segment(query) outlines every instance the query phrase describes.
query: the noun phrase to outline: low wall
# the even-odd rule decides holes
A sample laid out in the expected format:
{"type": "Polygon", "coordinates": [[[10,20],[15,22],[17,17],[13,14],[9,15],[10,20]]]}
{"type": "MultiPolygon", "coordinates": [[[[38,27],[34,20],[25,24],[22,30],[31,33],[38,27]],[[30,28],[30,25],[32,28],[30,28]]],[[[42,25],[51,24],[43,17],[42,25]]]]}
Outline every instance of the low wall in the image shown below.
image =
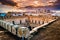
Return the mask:
{"type": "Polygon", "coordinates": [[[55,20],[51,20],[51,21],[40,26],[36,27],[33,29],[32,30],[31,32],[30,30],[30,34],[33,34],[39,30],[37,29],[39,29],[53,22],[57,20],[58,19],[53,19],[55,20]]]}

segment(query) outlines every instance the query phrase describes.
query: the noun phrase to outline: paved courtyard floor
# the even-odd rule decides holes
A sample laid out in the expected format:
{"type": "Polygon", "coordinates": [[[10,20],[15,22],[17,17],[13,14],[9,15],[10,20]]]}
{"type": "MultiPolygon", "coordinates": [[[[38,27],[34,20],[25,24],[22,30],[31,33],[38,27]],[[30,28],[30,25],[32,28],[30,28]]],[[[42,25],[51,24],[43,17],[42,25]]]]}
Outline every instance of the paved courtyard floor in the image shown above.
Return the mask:
{"type": "MultiPolygon", "coordinates": [[[[32,38],[30,39],[33,40],[60,40],[60,17],[57,21],[45,27],[48,27],[44,29],[43,28],[39,30],[39,32],[32,38]]],[[[4,32],[5,30],[1,28],[0,29],[0,40],[17,40],[15,37],[7,32],[4,32]]]]}

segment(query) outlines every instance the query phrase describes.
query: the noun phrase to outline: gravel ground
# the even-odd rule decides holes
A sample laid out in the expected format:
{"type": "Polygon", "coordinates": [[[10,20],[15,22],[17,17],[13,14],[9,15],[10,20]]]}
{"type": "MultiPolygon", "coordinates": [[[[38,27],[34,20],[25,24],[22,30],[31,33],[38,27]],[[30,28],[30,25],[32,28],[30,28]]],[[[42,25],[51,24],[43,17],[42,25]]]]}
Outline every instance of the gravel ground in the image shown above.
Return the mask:
{"type": "Polygon", "coordinates": [[[0,27],[0,40],[16,40],[13,35],[8,32],[6,32],[6,30],[0,27]]]}
{"type": "Polygon", "coordinates": [[[34,36],[31,40],[60,40],[60,16],[59,19],[55,22],[45,27],[48,27],[44,29],[40,29],[38,34],[34,36]]]}
{"type": "MultiPolygon", "coordinates": [[[[57,21],[45,27],[48,27],[44,29],[40,29],[38,34],[37,34],[32,38],[30,39],[33,40],[60,40],[60,19],[57,20],[57,21]]],[[[1,28],[0,29],[0,40],[17,40],[15,37],[7,32],[4,32],[5,30],[1,28]]]]}

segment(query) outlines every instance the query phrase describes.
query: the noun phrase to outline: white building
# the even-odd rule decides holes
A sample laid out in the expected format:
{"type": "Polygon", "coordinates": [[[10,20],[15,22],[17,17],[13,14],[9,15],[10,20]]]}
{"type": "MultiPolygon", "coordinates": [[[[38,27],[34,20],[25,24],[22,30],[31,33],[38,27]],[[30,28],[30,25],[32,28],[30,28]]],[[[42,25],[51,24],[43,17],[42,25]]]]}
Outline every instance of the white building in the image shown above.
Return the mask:
{"type": "Polygon", "coordinates": [[[51,15],[56,16],[60,16],[60,10],[50,10],[54,13],[51,15]]]}

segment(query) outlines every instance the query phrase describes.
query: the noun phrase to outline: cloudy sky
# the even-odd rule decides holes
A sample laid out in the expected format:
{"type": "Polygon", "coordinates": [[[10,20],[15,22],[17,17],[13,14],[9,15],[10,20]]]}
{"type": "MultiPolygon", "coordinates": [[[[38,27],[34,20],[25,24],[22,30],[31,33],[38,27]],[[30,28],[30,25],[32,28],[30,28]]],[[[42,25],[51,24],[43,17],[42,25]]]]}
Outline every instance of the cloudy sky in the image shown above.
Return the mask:
{"type": "Polygon", "coordinates": [[[60,6],[60,0],[0,0],[0,12],[4,11],[8,12],[6,11],[10,11],[17,8],[29,6],[35,6],[33,7],[44,6],[60,6]]]}
{"type": "Polygon", "coordinates": [[[22,7],[31,5],[32,6],[45,6],[50,5],[54,5],[55,2],[59,2],[59,0],[0,0],[0,3],[5,5],[9,5],[13,6],[22,7]]]}

